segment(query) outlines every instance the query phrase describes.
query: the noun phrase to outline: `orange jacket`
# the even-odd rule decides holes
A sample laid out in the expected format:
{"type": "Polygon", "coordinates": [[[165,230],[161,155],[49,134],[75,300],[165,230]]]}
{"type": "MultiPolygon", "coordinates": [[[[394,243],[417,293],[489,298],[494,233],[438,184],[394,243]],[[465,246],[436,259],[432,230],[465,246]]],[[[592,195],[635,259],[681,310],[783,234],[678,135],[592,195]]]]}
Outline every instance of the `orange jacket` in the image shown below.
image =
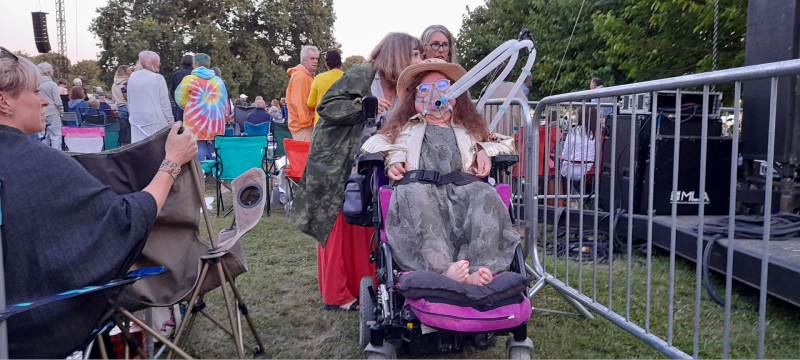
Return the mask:
{"type": "Polygon", "coordinates": [[[313,75],[305,68],[301,65],[288,69],[287,72],[291,77],[286,94],[286,102],[289,114],[289,118],[288,125],[290,132],[294,133],[304,128],[313,126],[315,110],[315,108],[307,106],[307,101],[309,96],[311,85],[314,79],[313,75]]]}

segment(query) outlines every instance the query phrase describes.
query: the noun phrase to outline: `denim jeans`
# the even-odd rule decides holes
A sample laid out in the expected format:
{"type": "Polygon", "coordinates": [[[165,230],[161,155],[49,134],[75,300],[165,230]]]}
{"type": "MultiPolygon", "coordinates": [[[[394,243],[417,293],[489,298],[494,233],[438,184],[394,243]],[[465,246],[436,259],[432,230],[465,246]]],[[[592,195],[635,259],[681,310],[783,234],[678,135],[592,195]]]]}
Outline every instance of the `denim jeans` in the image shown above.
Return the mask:
{"type": "Polygon", "coordinates": [[[198,152],[197,157],[199,161],[210,160],[215,160],[215,144],[213,140],[199,140],[197,142],[198,152]]]}

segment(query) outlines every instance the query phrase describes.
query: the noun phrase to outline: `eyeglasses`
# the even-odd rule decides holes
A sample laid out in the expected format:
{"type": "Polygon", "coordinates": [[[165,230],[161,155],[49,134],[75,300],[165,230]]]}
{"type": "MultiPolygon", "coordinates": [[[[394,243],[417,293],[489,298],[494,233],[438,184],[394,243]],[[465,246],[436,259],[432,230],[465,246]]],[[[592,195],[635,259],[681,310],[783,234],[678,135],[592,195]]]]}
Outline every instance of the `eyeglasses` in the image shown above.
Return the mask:
{"type": "Polygon", "coordinates": [[[14,58],[15,62],[18,62],[19,60],[19,58],[17,56],[7,49],[1,46],[0,47],[0,51],[7,53],[10,55],[14,58]]]}
{"type": "Polygon", "coordinates": [[[427,45],[428,46],[434,51],[437,51],[441,49],[442,48],[444,48],[445,51],[449,51],[451,46],[449,43],[441,43],[441,44],[437,41],[427,45]]]}
{"type": "Polygon", "coordinates": [[[441,79],[432,84],[430,83],[424,83],[417,86],[417,93],[422,97],[428,96],[434,85],[439,91],[443,92],[449,89],[450,85],[450,80],[446,79],[441,79]]]}

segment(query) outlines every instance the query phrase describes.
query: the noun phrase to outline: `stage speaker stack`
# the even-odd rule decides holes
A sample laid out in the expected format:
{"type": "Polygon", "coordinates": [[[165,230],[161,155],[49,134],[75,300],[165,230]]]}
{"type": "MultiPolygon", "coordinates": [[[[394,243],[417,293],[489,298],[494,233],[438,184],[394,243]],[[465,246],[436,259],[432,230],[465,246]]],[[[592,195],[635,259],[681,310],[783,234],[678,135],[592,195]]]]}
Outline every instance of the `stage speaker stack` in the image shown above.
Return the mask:
{"type": "MultiPolygon", "coordinates": [[[[747,37],[745,52],[745,65],[748,66],[795,59],[800,59],[800,0],[748,0],[747,37]]],[[[742,155],[751,165],[756,165],[752,160],[763,161],[767,160],[768,142],[768,125],[770,109],[770,79],[743,82],[743,86],[742,155]]],[[[777,99],[774,158],[778,163],[800,164],[800,93],[797,89],[798,83],[797,77],[779,77],[777,99]]],[[[758,173],[758,169],[751,169],[753,173],[758,173]]]]}
{"type": "Polygon", "coordinates": [[[47,13],[43,12],[32,12],[32,16],[34,36],[37,49],[39,53],[47,53],[51,51],[51,48],[48,35],[46,17],[47,13]]]}
{"type": "MultiPolygon", "coordinates": [[[[696,215],[699,211],[699,202],[704,201],[704,213],[708,215],[725,215],[728,209],[732,137],[720,137],[721,128],[718,117],[710,116],[709,120],[706,169],[706,191],[702,195],[699,190],[701,131],[701,115],[686,114],[682,111],[679,163],[678,191],[672,195],[672,180],[674,156],[674,119],[668,121],[666,112],[657,118],[657,133],[655,141],[654,206],[654,215],[670,215],[673,196],[678,203],[677,215],[696,215]]],[[[599,198],[599,207],[611,213],[615,209],[622,209],[635,214],[647,214],[648,209],[651,115],[636,115],[634,127],[635,141],[631,145],[630,136],[632,115],[618,115],[615,130],[611,119],[607,120],[604,135],[599,198]],[[629,186],[632,181],[634,190],[633,207],[629,208],[629,186]],[[616,162],[615,183],[611,183],[611,165],[612,157],[616,162]],[[611,154],[612,134],[616,134],[617,140],[616,152],[611,154]],[[634,163],[630,164],[630,151],[634,151],[634,163]],[[610,195],[612,185],[615,193],[613,200],[610,195]]],[[[659,95],[659,109],[662,102],[659,95]]],[[[673,95],[672,108],[675,103],[673,95]]]]}

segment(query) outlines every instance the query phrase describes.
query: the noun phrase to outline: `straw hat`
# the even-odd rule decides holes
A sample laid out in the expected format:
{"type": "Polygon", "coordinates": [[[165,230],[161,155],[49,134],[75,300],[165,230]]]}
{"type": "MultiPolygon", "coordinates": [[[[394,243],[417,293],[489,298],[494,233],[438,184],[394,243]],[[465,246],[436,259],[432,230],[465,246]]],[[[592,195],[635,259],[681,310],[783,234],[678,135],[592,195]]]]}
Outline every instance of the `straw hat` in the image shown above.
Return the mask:
{"type": "Polygon", "coordinates": [[[436,71],[441,73],[452,82],[457,82],[460,78],[466,74],[466,70],[458,64],[447,63],[446,61],[436,58],[431,58],[414,65],[408,67],[400,74],[397,84],[397,88],[398,96],[402,101],[408,94],[407,88],[410,86],[418,74],[430,71],[436,71]]]}

